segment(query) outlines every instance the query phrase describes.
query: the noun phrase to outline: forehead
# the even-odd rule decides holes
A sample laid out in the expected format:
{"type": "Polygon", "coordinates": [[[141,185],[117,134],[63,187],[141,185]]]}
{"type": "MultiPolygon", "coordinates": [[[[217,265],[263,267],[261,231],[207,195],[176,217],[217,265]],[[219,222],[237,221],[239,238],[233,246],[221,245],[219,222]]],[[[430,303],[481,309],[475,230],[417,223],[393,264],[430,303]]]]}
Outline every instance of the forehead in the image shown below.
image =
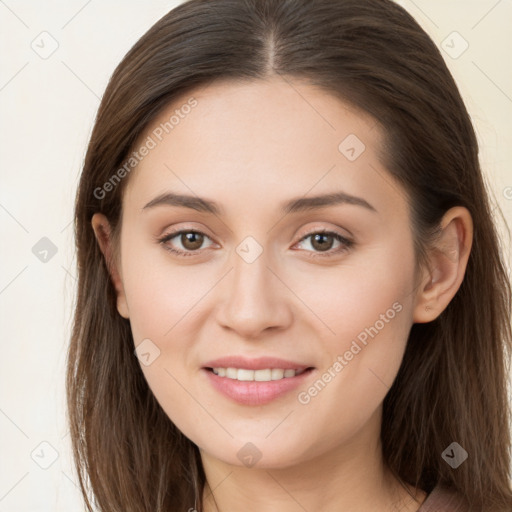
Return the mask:
{"type": "Polygon", "coordinates": [[[277,77],[265,81],[261,80],[249,82],[231,81],[215,82],[182,95],[167,106],[147,128],[135,146],[139,147],[151,138],[153,148],[140,161],[129,180],[124,199],[141,208],[156,196],[170,189],[184,193],[219,198],[218,203],[239,201],[239,206],[244,206],[247,200],[258,200],[305,195],[310,191],[320,193],[334,187],[361,192],[361,187],[375,188],[385,171],[379,160],[383,131],[372,117],[323,90],[306,83],[277,77]]]}
{"type": "Polygon", "coordinates": [[[232,145],[233,149],[242,150],[249,156],[257,152],[265,154],[272,149],[286,149],[292,144],[297,154],[306,143],[306,148],[317,145],[321,142],[323,146],[332,145],[336,151],[340,138],[349,134],[351,130],[366,140],[367,145],[377,147],[381,139],[381,133],[375,120],[368,114],[352,106],[324,90],[305,82],[277,76],[266,80],[244,81],[223,80],[199,87],[174,99],[147,128],[141,139],[155,131],[164,131],[155,137],[170,148],[182,138],[194,136],[196,147],[208,147],[215,143],[217,147],[232,145]],[[193,108],[189,106],[192,100],[196,104],[193,108]],[[297,144],[299,137],[302,145],[297,144]]]}

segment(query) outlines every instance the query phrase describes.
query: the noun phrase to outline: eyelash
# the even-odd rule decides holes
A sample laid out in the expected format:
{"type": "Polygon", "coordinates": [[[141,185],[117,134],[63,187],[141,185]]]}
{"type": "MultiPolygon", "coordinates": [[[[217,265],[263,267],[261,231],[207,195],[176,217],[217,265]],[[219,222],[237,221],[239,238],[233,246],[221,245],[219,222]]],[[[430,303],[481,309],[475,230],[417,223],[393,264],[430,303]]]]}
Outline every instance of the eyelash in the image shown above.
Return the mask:
{"type": "MultiPolygon", "coordinates": [[[[305,235],[298,243],[302,242],[308,238],[317,234],[330,235],[342,244],[338,249],[326,251],[327,252],[307,251],[312,259],[318,258],[327,258],[349,250],[355,245],[355,242],[344,237],[336,232],[325,230],[318,230],[305,235]]],[[[179,256],[187,257],[197,255],[200,251],[184,251],[170,247],[166,243],[179,235],[186,233],[191,233],[203,235],[209,239],[208,235],[199,231],[191,229],[185,229],[172,232],[158,239],[158,242],[162,244],[165,249],[179,256]]]]}

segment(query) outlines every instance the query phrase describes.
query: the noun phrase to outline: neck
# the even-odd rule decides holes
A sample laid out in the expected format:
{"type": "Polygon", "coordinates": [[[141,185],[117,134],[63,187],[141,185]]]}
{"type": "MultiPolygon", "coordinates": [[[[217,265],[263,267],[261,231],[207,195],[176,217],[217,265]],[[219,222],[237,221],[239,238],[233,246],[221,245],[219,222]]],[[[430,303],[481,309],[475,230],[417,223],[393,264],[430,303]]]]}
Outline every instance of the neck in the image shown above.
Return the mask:
{"type": "Polygon", "coordinates": [[[423,490],[415,496],[412,487],[399,483],[383,462],[380,438],[381,410],[380,409],[354,438],[315,457],[304,457],[301,461],[287,467],[250,468],[227,464],[200,451],[207,482],[203,495],[204,512],[233,512],[237,511],[252,512],[296,512],[300,510],[314,510],[320,512],[332,512],[341,510],[353,512],[366,512],[371,509],[386,512],[415,512],[425,498],[423,490]]]}

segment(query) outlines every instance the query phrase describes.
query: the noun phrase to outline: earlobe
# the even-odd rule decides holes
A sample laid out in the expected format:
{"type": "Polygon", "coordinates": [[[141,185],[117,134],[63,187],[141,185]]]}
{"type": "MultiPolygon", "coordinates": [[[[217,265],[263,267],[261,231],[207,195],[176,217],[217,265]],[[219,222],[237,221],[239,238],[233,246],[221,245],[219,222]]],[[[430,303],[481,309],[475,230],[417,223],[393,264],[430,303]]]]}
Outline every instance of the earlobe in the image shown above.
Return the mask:
{"type": "Polygon", "coordinates": [[[105,260],[111,280],[116,292],[117,300],[117,308],[120,315],[125,318],[129,318],[129,314],[121,273],[118,268],[114,253],[112,241],[111,227],[109,222],[105,215],[97,213],[93,215],[91,222],[97,242],[105,260]]]}
{"type": "Polygon", "coordinates": [[[445,214],[440,224],[441,234],[435,246],[429,250],[429,259],[431,266],[430,270],[425,270],[421,283],[416,293],[416,301],[413,318],[413,323],[427,323],[437,318],[448,305],[455,295],[463,280],[472,244],[473,234],[473,223],[469,211],[463,207],[453,207],[445,214]]]}

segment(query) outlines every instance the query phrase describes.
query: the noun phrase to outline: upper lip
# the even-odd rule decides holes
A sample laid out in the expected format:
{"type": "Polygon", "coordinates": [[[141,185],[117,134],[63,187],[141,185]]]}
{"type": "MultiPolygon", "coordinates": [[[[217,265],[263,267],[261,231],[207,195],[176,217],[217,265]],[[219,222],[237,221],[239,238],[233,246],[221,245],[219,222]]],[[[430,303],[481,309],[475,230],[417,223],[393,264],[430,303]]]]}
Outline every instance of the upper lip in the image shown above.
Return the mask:
{"type": "Polygon", "coordinates": [[[204,365],[205,368],[231,368],[255,370],[268,369],[287,369],[304,370],[312,366],[302,364],[295,362],[274,357],[247,358],[242,356],[228,356],[206,362],[204,365]]]}

